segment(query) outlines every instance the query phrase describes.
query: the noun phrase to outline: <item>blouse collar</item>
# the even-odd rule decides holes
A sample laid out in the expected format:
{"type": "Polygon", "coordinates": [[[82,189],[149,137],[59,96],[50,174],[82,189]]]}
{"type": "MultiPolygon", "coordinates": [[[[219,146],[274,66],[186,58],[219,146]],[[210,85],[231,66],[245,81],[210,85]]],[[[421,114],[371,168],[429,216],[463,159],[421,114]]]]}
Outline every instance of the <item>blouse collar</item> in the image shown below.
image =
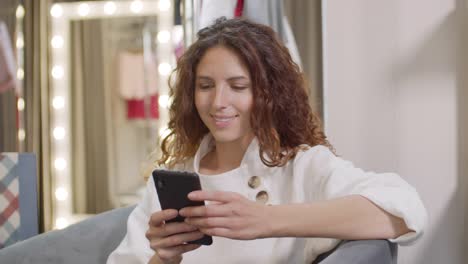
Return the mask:
{"type": "MultiPolygon", "coordinates": [[[[256,164],[258,165],[262,163],[260,157],[258,140],[255,136],[250,143],[245,153],[241,162],[240,167],[233,170],[232,171],[242,168],[246,167],[251,164],[256,164]]],[[[215,146],[215,142],[213,137],[211,133],[207,133],[202,140],[193,160],[194,164],[193,165],[194,171],[198,174],[200,174],[199,169],[201,159],[215,146]]]]}

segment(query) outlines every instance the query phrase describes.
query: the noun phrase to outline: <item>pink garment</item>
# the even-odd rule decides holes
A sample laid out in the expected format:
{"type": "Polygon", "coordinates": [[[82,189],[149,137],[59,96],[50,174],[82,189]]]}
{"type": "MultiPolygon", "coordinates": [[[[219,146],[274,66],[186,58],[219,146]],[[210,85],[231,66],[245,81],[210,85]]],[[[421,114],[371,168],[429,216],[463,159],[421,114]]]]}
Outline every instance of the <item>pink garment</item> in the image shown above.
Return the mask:
{"type": "Polygon", "coordinates": [[[183,54],[185,50],[183,41],[178,42],[174,48],[174,53],[176,57],[176,59],[179,59],[183,54]]]}
{"type": "Polygon", "coordinates": [[[16,65],[14,53],[11,44],[11,40],[9,36],[8,30],[4,22],[0,22],[0,93],[13,88],[17,87],[16,72],[16,65]]]}
{"type": "Polygon", "coordinates": [[[146,74],[145,73],[145,67],[143,53],[120,52],[119,57],[119,76],[120,80],[119,91],[121,95],[124,99],[142,99],[147,96],[154,95],[157,93],[157,78],[158,74],[156,66],[153,60],[147,63],[146,74]],[[145,85],[145,75],[147,78],[147,88],[145,85]]]}

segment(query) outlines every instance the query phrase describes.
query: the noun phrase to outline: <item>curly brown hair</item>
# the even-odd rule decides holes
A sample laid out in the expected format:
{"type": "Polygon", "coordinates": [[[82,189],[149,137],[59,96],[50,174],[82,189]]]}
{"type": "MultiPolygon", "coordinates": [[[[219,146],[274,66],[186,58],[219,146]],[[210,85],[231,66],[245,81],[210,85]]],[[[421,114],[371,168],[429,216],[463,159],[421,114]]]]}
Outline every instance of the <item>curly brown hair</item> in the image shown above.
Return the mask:
{"type": "Polygon", "coordinates": [[[170,168],[194,156],[204,135],[210,132],[197,113],[194,101],[196,70],[199,62],[208,49],[220,45],[233,50],[247,65],[252,80],[253,94],[254,101],[250,121],[253,131],[258,140],[261,160],[267,166],[282,166],[296,155],[299,150],[317,145],[324,145],[333,150],[324,133],[320,119],[312,110],[309,104],[306,83],[298,65],[293,62],[288,50],[281,42],[273,30],[268,26],[257,24],[245,19],[234,19],[218,18],[213,25],[200,30],[197,34],[198,38],[179,59],[176,68],[171,76],[175,76],[174,83],[170,83],[170,95],[173,99],[169,110],[170,118],[168,125],[169,133],[163,140],[161,145],[162,157],[157,161],[158,165],[164,165],[170,168]]]}

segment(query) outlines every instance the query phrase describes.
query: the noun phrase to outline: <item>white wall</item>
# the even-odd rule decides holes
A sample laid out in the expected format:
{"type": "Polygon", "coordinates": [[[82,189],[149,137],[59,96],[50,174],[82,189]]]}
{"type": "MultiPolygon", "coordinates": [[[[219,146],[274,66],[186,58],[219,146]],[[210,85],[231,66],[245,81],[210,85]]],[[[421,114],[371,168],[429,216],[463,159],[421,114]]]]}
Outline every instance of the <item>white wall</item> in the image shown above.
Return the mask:
{"type": "Polygon", "coordinates": [[[468,134],[468,107],[463,105],[463,97],[468,98],[466,75],[468,71],[466,53],[461,53],[466,17],[466,4],[456,0],[325,0],[324,5],[324,20],[325,122],[327,132],[338,153],[366,169],[378,171],[395,171],[417,188],[430,214],[430,224],[423,239],[411,247],[400,247],[398,263],[409,264],[419,263],[432,264],[446,263],[455,264],[468,263],[468,240],[464,241],[464,225],[468,205],[467,184],[468,146],[463,136],[468,134]]]}

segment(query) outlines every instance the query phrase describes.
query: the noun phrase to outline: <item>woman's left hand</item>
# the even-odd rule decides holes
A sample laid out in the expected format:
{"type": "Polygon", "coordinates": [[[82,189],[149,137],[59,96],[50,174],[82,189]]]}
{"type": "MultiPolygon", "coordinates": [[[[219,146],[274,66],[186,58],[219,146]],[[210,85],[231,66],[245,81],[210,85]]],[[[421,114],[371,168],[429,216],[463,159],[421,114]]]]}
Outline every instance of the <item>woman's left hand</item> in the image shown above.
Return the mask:
{"type": "Polygon", "coordinates": [[[241,240],[248,240],[269,237],[270,229],[270,221],[268,218],[268,206],[249,200],[238,193],[218,191],[194,191],[187,196],[194,201],[210,201],[215,203],[210,203],[204,206],[186,207],[179,211],[179,214],[185,217],[188,224],[198,227],[201,232],[211,236],[217,236],[241,240]]]}

